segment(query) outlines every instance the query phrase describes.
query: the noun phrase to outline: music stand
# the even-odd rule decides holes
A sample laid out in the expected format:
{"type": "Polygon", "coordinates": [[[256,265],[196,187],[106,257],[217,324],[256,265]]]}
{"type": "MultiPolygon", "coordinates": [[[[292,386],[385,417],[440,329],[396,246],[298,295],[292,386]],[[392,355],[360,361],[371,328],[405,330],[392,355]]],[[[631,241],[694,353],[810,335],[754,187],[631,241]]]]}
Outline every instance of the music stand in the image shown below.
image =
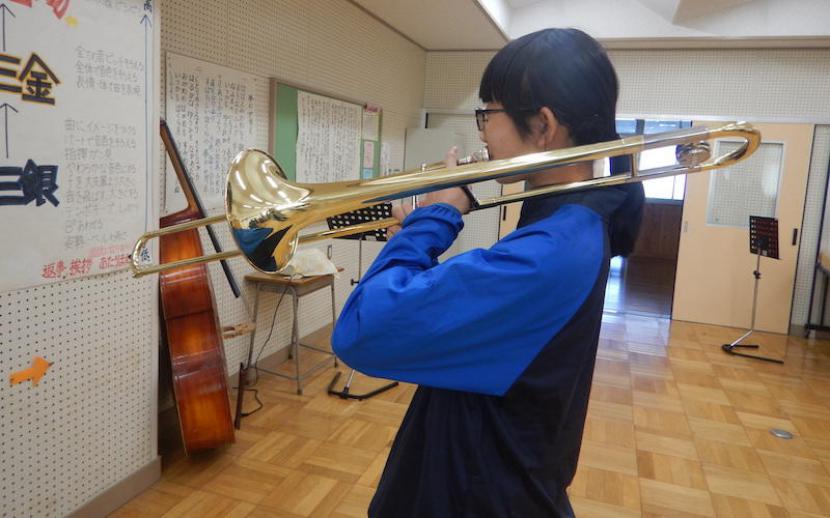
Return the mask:
{"type": "Polygon", "coordinates": [[[770,362],[784,364],[783,360],[765,357],[736,351],[737,348],[757,349],[761,346],[755,344],[742,344],[741,342],[752,334],[755,329],[755,325],[757,304],[758,284],[761,278],[760,265],[760,258],[763,256],[774,259],[780,259],[778,241],[778,221],[774,218],[755,216],[750,216],[750,253],[757,254],[756,267],[753,273],[755,279],[754,284],[751,324],[749,331],[730,344],[723,344],[722,349],[727,353],[734,355],[770,362]]]}
{"type": "MultiPolygon", "coordinates": [[[[376,205],[336,215],[326,219],[330,230],[344,228],[363,223],[385,219],[392,217],[392,204],[387,202],[376,205]]],[[[362,394],[351,393],[350,388],[356,371],[352,368],[342,391],[335,390],[334,386],[340,378],[341,372],[337,372],[327,388],[328,395],[338,396],[342,399],[364,400],[398,386],[398,382],[394,381],[376,389],[362,394]]],[[[345,239],[358,239],[358,280],[351,279],[352,286],[359,283],[362,275],[362,243],[368,237],[372,237],[377,241],[387,241],[387,235],[386,228],[382,228],[341,237],[345,239]]]]}

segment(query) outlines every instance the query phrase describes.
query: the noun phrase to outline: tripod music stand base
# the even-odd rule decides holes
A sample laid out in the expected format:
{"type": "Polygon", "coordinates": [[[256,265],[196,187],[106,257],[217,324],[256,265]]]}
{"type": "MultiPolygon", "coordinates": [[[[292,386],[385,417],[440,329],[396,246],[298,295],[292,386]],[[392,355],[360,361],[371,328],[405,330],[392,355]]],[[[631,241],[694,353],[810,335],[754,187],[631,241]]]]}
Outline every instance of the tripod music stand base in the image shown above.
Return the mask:
{"type": "Polygon", "coordinates": [[[723,344],[722,349],[727,353],[732,355],[745,357],[769,362],[783,364],[783,360],[753,355],[735,351],[734,349],[739,347],[756,349],[760,347],[757,345],[729,344],[723,344]]]}
{"type": "Polygon", "coordinates": [[[333,390],[342,373],[338,371],[330,383],[327,390],[327,394],[339,397],[342,399],[346,399],[363,400],[367,399],[391,389],[399,385],[399,383],[395,381],[371,391],[363,394],[354,394],[349,391],[349,385],[347,384],[342,391],[333,390]]]}

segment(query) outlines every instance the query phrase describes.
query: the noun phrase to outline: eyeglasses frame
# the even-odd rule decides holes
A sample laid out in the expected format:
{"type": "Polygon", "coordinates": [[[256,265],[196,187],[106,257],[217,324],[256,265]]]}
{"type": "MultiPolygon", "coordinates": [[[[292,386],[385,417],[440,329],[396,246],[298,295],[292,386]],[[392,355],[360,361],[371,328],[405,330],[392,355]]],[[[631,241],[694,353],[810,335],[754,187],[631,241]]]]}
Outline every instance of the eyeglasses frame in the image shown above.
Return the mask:
{"type": "MultiPolygon", "coordinates": [[[[503,108],[495,109],[478,108],[474,110],[476,123],[478,131],[484,131],[484,127],[487,121],[487,115],[491,113],[507,112],[511,111],[503,108]]],[[[515,111],[522,112],[536,112],[541,108],[526,108],[524,109],[520,109],[515,111]]]]}

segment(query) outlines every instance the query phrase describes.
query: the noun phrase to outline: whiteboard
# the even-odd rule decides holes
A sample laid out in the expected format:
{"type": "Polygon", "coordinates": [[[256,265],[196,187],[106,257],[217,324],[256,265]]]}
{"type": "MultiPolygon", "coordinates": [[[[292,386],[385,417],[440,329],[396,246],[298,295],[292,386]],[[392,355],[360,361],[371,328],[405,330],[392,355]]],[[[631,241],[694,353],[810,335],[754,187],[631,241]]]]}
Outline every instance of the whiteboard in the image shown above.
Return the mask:
{"type": "Polygon", "coordinates": [[[362,122],[364,110],[362,106],[307,92],[300,90],[297,99],[297,110],[298,132],[296,148],[297,164],[296,177],[298,182],[324,183],[360,178],[362,122]]]}
{"type": "MultiPolygon", "coordinates": [[[[166,119],[187,170],[206,210],[222,208],[227,172],[232,159],[242,150],[252,147],[266,149],[268,140],[268,104],[269,83],[268,79],[192,58],[168,52],[166,65],[166,119]]],[[[165,210],[169,212],[183,208],[185,203],[175,172],[169,164],[165,171],[165,210]]]]}
{"type": "Polygon", "coordinates": [[[0,241],[6,245],[0,259],[0,290],[5,291],[127,268],[127,257],[137,236],[153,225],[151,168],[157,111],[152,2],[132,2],[108,3],[81,0],[69,2],[9,3],[4,11],[0,92],[0,241]]]}

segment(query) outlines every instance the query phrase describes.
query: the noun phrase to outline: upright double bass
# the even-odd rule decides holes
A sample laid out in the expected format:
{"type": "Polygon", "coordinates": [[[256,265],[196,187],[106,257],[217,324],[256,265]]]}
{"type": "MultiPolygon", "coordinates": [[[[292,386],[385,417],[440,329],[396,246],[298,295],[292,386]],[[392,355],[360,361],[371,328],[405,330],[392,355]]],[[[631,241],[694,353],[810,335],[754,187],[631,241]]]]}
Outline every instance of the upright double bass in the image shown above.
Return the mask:
{"type": "MultiPolygon", "coordinates": [[[[220,446],[235,441],[230,408],[223,343],[208,271],[204,264],[195,264],[160,273],[159,280],[163,335],[168,347],[171,364],[173,390],[178,412],[183,444],[187,454],[220,446]]],[[[187,207],[181,211],[160,218],[160,228],[204,218],[203,207],[184,166],[166,122],[162,119],[160,129],[161,137],[187,202],[187,207]]],[[[159,253],[161,261],[183,259],[201,256],[203,252],[197,228],[160,238],[159,253]]],[[[227,264],[222,264],[235,295],[239,297],[239,291],[227,264]]],[[[220,245],[214,234],[209,230],[215,248],[220,245]]]]}

